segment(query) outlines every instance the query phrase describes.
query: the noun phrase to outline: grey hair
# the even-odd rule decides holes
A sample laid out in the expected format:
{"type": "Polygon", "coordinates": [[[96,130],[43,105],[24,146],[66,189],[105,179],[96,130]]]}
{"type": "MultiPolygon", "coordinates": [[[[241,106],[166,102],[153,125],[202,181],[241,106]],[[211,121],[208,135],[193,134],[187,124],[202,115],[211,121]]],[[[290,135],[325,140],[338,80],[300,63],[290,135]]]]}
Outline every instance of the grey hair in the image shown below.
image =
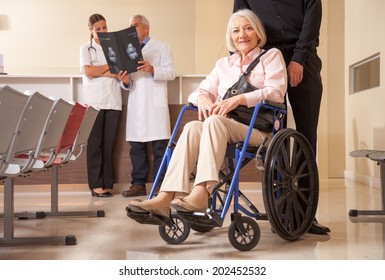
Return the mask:
{"type": "Polygon", "coordinates": [[[133,19],[137,18],[141,19],[141,22],[145,25],[150,26],[148,19],[143,15],[139,14],[137,14],[133,15],[130,19],[129,22],[132,22],[133,19]]]}
{"type": "Polygon", "coordinates": [[[236,52],[237,50],[231,38],[231,36],[233,25],[233,20],[237,17],[243,17],[250,22],[250,23],[252,27],[256,33],[259,39],[257,46],[261,48],[266,44],[266,35],[265,30],[261,21],[257,15],[253,12],[250,10],[246,9],[242,9],[232,14],[228,22],[226,37],[226,45],[229,51],[232,52],[236,52]]]}

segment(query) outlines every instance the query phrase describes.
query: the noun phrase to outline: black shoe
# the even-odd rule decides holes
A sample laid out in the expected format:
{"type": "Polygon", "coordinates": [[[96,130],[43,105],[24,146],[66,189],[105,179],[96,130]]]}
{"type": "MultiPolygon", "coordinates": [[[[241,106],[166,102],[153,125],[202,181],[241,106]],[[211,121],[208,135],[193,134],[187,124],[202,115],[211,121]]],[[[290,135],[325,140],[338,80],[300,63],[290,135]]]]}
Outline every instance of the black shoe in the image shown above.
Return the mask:
{"type": "Polygon", "coordinates": [[[92,188],[91,191],[92,196],[97,197],[112,197],[113,195],[113,194],[107,191],[106,191],[102,193],[96,193],[92,188]]]}
{"type": "Polygon", "coordinates": [[[329,228],[318,223],[318,221],[314,219],[314,220],[311,226],[308,231],[308,233],[320,235],[324,235],[330,232],[330,230],[329,228]]]}

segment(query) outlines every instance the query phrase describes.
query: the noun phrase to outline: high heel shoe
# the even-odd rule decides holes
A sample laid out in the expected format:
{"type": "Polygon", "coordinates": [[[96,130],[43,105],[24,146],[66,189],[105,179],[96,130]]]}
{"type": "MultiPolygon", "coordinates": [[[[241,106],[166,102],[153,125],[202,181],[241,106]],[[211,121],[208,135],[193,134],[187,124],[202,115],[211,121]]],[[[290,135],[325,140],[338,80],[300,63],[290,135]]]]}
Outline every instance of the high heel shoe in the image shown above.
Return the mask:
{"type": "Polygon", "coordinates": [[[92,189],[90,190],[92,195],[92,196],[97,197],[104,197],[102,198],[108,197],[112,197],[113,195],[113,194],[107,191],[106,191],[102,193],[98,193],[96,192],[92,189]]]}
{"type": "Polygon", "coordinates": [[[185,200],[185,198],[176,198],[170,202],[170,206],[176,210],[182,212],[206,212],[207,207],[203,208],[199,208],[195,206],[192,205],[185,200]]]}
{"type": "Polygon", "coordinates": [[[149,200],[143,200],[145,201],[139,200],[131,200],[129,203],[128,207],[132,209],[134,211],[141,212],[140,210],[152,213],[153,214],[165,217],[169,217],[170,215],[170,207],[157,207],[153,205],[152,204],[149,200]]]}

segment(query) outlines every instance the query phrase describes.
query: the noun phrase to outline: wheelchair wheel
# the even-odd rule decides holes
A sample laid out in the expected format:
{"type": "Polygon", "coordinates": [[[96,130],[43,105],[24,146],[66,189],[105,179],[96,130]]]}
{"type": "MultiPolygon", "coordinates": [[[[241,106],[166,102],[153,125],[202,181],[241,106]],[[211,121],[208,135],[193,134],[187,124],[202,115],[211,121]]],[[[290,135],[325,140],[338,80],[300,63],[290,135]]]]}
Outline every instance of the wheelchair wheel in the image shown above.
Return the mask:
{"type": "Polygon", "coordinates": [[[254,248],[258,243],[260,239],[260,230],[259,226],[256,221],[251,218],[246,216],[241,216],[241,222],[246,230],[246,234],[242,234],[242,232],[238,229],[235,221],[231,222],[228,231],[228,237],[230,242],[232,246],[238,250],[243,251],[248,251],[254,248]]]}
{"type": "Polygon", "coordinates": [[[189,235],[190,231],[190,227],[189,223],[177,215],[177,213],[171,213],[171,218],[173,222],[174,225],[171,227],[167,225],[165,225],[159,226],[159,233],[162,239],[168,243],[174,245],[179,244],[185,241],[189,235]]]}
{"type": "Polygon", "coordinates": [[[291,241],[299,238],[308,231],[315,217],[318,204],[319,190],[319,182],[317,164],[311,146],[305,137],[300,133],[292,129],[286,128],[278,132],[273,138],[268,148],[265,160],[265,170],[263,174],[262,184],[263,200],[267,216],[274,231],[282,238],[291,241]]]}

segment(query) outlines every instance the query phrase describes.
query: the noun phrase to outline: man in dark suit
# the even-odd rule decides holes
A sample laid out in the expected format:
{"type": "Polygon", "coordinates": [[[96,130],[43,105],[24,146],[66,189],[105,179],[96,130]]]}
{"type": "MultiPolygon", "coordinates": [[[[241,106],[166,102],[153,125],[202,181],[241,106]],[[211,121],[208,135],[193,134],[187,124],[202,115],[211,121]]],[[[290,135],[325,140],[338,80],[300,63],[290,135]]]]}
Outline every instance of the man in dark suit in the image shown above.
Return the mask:
{"type": "MultiPolygon", "coordinates": [[[[321,0],[234,0],[233,12],[242,9],[248,9],[253,11],[261,20],[265,28],[267,38],[267,42],[264,48],[269,49],[274,47],[280,49],[284,57],[287,67],[289,81],[288,90],[288,96],[292,109],[297,131],[303,134],[308,140],[316,156],[317,149],[317,130],[321,101],[323,87],[320,73],[321,71],[322,63],[317,54],[317,48],[319,44],[319,32],[321,24],[322,14],[321,0]]],[[[325,234],[330,232],[330,228],[320,225],[315,219],[308,233],[321,234],[325,234]]]]}

